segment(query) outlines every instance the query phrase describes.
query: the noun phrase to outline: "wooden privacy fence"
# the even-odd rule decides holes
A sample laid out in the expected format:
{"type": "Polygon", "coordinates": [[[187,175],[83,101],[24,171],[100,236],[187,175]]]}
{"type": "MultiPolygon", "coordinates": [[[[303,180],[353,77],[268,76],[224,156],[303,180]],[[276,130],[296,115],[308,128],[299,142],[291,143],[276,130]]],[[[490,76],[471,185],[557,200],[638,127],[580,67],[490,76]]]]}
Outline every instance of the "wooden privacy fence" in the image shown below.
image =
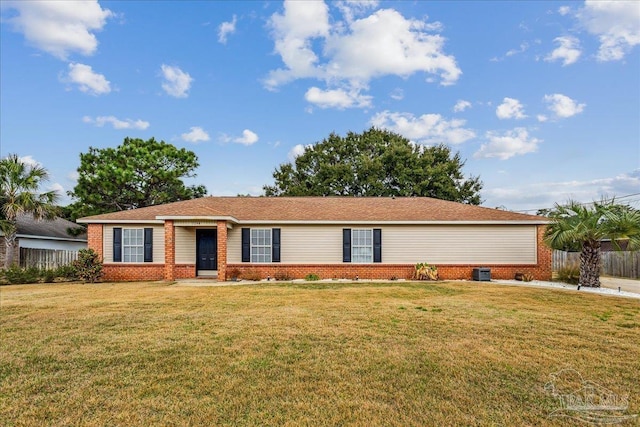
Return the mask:
{"type": "MultiPolygon", "coordinates": [[[[601,252],[601,258],[602,264],[601,273],[610,276],[636,279],[640,279],[640,251],[614,251],[612,252],[601,252]]],[[[554,250],[552,258],[552,267],[554,272],[564,267],[572,265],[579,266],[580,256],[580,252],[567,252],[554,250]]]]}
{"type": "Polygon", "coordinates": [[[69,265],[78,258],[78,251],[57,250],[45,249],[20,248],[20,267],[34,267],[42,269],[52,269],[64,266],[69,265]]]}

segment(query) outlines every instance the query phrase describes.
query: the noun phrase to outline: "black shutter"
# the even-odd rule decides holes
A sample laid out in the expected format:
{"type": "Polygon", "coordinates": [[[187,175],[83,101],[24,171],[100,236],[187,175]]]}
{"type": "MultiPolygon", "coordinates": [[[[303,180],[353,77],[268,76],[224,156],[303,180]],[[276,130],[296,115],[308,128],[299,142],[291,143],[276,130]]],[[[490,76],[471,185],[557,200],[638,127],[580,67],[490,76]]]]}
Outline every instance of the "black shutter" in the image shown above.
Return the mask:
{"type": "Polygon", "coordinates": [[[153,228],[144,228],[144,262],[153,262],[153,253],[152,249],[153,245],[153,228]]]}
{"type": "Polygon", "coordinates": [[[242,262],[250,262],[250,228],[242,228],[242,262]]]}
{"type": "Polygon", "coordinates": [[[351,261],[351,229],[343,229],[343,262],[348,263],[352,262],[351,261]]]}
{"type": "Polygon", "coordinates": [[[280,228],[273,228],[272,231],[272,262],[280,262],[280,246],[281,248],[280,239],[281,241],[280,236],[281,232],[280,228]]]}
{"type": "Polygon", "coordinates": [[[113,262],[122,262],[122,228],[113,228],[113,262]]]}
{"type": "Polygon", "coordinates": [[[376,263],[381,263],[381,229],[373,229],[373,262],[376,263]]]}

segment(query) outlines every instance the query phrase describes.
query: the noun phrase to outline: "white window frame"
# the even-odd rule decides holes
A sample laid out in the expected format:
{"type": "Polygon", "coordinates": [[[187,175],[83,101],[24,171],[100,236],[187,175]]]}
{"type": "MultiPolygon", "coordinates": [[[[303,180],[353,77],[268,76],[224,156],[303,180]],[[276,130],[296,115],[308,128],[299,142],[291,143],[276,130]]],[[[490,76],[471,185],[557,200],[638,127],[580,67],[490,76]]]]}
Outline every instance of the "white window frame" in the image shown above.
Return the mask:
{"type": "Polygon", "coordinates": [[[373,249],[373,229],[351,229],[351,263],[373,263],[374,258],[373,249]],[[363,254],[363,252],[367,250],[368,254],[363,254]],[[367,238],[369,242],[367,245],[367,238]]]}
{"type": "Polygon", "coordinates": [[[250,263],[272,263],[272,246],[273,242],[272,229],[268,228],[250,228],[250,263]]]}
{"type": "Polygon", "coordinates": [[[121,259],[123,263],[144,263],[144,228],[122,228],[121,259]],[[133,236],[134,241],[132,243],[132,232],[135,232],[136,236],[133,236]],[[139,240],[140,244],[137,244],[139,240]],[[124,243],[128,241],[128,244],[124,243]]]}

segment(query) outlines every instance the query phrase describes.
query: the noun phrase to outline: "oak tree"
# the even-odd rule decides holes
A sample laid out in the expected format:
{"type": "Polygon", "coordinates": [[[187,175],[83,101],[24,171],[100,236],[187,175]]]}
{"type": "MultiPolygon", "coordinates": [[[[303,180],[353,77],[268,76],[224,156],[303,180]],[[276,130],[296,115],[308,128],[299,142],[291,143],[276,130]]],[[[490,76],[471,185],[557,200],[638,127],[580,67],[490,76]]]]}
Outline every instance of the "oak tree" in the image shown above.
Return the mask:
{"type": "Polygon", "coordinates": [[[412,143],[401,135],[372,127],[362,133],[349,132],[345,137],[332,133],[323,141],[305,147],[304,152],[292,162],[280,165],[273,173],[275,184],[263,186],[266,196],[423,196],[477,205],[481,202],[479,191],[483,185],[478,177],[470,176],[465,178],[462,169],[465,163],[458,153],[453,154],[448,146],[442,144],[428,147],[412,143]]]}

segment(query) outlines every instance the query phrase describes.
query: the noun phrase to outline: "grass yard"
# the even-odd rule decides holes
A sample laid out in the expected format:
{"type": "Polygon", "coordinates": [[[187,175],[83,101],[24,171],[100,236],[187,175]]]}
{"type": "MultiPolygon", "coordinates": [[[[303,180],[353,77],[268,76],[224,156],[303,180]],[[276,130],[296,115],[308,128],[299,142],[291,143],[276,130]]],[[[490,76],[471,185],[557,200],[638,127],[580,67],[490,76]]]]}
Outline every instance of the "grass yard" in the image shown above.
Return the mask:
{"type": "Polygon", "coordinates": [[[326,425],[507,426],[582,425],[568,419],[547,417],[560,404],[544,390],[550,374],[569,367],[616,393],[629,395],[627,415],[640,413],[640,301],[564,291],[461,282],[417,283],[373,283],[270,284],[227,287],[186,287],[161,283],[24,285],[0,287],[0,424],[13,426],[272,425],[326,425]]]}

